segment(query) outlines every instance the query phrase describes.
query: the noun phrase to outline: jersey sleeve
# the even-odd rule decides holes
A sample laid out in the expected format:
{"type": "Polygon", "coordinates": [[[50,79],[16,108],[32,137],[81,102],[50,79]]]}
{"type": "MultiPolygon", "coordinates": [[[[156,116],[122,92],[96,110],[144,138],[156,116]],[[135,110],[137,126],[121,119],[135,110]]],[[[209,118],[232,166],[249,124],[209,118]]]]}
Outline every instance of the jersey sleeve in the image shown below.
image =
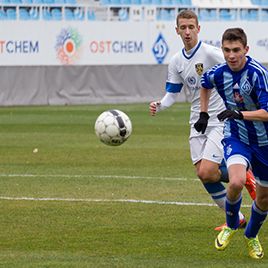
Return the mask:
{"type": "Polygon", "coordinates": [[[161,110],[163,110],[169,107],[175,103],[176,99],[176,93],[174,93],[166,92],[165,96],[161,99],[160,104],[161,102],[161,110]]]}
{"type": "Polygon", "coordinates": [[[268,111],[268,72],[266,71],[261,72],[263,73],[258,73],[256,77],[255,84],[254,86],[257,92],[259,104],[261,109],[268,111]]]}
{"type": "Polygon", "coordinates": [[[201,80],[201,86],[206,89],[211,89],[215,87],[214,80],[214,69],[211,69],[209,70],[202,75],[201,80]]]}
{"type": "Polygon", "coordinates": [[[183,80],[182,80],[178,70],[178,57],[175,55],[171,60],[168,67],[168,73],[166,83],[166,92],[173,93],[179,93],[181,90],[183,86],[183,80]]]}

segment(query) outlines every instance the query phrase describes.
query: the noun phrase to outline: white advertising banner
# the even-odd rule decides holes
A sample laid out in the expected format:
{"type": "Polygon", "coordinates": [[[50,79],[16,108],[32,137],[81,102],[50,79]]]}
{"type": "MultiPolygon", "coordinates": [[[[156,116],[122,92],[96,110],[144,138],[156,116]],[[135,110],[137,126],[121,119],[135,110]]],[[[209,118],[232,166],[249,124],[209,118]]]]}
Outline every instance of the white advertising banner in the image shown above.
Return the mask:
{"type": "MultiPolygon", "coordinates": [[[[173,54],[182,48],[180,38],[176,35],[174,22],[161,22],[149,21],[115,22],[111,21],[103,22],[92,21],[72,22],[63,21],[59,22],[49,21],[0,21],[0,66],[14,66],[23,65],[25,66],[48,65],[126,65],[167,64],[173,54]]],[[[268,33],[266,30],[268,27],[268,22],[245,22],[236,21],[232,22],[202,22],[201,26],[200,39],[204,41],[215,45],[220,46],[221,36],[225,29],[232,27],[241,27],[247,32],[250,49],[249,54],[253,57],[262,62],[268,62],[268,33]]]]}

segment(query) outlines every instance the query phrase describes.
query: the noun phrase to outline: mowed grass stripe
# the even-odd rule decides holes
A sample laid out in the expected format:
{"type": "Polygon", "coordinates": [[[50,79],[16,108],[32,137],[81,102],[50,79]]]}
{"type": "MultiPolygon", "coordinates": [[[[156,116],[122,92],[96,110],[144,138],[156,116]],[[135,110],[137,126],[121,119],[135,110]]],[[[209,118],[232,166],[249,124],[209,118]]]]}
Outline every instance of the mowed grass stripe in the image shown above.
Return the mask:
{"type": "MultiPolygon", "coordinates": [[[[100,202],[107,203],[105,202],[111,203],[115,202],[126,203],[137,203],[148,204],[167,205],[188,206],[205,206],[210,207],[217,206],[216,204],[212,203],[208,203],[188,202],[166,201],[150,200],[144,200],[124,199],[91,199],[85,198],[87,199],[77,198],[58,198],[42,197],[38,198],[34,197],[14,197],[0,196],[1,201],[2,200],[21,201],[53,201],[74,202],[100,202]]],[[[251,207],[251,205],[242,205],[242,207],[251,207]]]]}

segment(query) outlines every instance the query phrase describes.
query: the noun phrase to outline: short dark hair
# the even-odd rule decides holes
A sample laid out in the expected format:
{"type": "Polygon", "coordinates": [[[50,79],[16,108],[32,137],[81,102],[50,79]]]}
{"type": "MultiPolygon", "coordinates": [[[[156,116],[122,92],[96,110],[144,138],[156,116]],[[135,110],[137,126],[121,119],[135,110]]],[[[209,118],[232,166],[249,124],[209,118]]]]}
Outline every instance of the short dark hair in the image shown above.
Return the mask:
{"type": "Polygon", "coordinates": [[[196,13],[191,10],[182,10],[182,12],[181,10],[177,16],[176,21],[177,27],[179,24],[179,19],[183,18],[186,19],[192,19],[192,18],[196,20],[196,21],[197,26],[199,23],[198,18],[196,14],[196,13]]]}
{"type": "Polygon", "coordinates": [[[224,31],[222,38],[222,45],[224,41],[240,41],[243,45],[245,48],[247,45],[247,38],[246,34],[242,28],[230,28],[224,31]]]}

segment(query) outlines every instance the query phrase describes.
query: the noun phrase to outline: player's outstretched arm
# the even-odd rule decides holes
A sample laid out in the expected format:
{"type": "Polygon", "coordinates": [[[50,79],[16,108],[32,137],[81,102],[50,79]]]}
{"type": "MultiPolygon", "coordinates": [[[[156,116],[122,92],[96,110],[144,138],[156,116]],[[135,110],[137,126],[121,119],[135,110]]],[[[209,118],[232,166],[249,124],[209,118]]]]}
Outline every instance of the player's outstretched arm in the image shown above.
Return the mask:
{"type": "Polygon", "coordinates": [[[152,116],[156,115],[156,113],[169,107],[175,103],[176,99],[176,93],[173,93],[167,92],[163,98],[159,101],[154,101],[150,103],[149,107],[150,113],[152,116]]]}
{"type": "Polygon", "coordinates": [[[242,111],[243,117],[244,120],[257,121],[268,121],[268,113],[267,111],[263,109],[258,109],[260,110],[252,111],[242,111]]]}
{"type": "Polygon", "coordinates": [[[150,114],[153,116],[155,116],[157,112],[158,112],[161,105],[161,102],[159,101],[153,101],[155,102],[151,102],[149,106],[150,114]]]}
{"type": "Polygon", "coordinates": [[[226,119],[232,119],[243,120],[244,117],[243,116],[242,112],[238,110],[225,110],[223,111],[217,115],[217,117],[219,120],[220,121],[224,121],[226,119]]]}
{"type": "Polygon", "coordinates": [[[268,113],[267,111],[263,109],[258,109],[260,110],[252,111],[248,111],[230,110],[226,110],[217,115],[217,116],[220,121],[224,121],[226,119],[248,120],[251,121],[268,121],[268,113]]]}

